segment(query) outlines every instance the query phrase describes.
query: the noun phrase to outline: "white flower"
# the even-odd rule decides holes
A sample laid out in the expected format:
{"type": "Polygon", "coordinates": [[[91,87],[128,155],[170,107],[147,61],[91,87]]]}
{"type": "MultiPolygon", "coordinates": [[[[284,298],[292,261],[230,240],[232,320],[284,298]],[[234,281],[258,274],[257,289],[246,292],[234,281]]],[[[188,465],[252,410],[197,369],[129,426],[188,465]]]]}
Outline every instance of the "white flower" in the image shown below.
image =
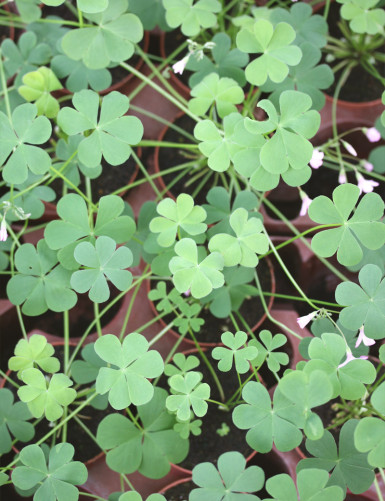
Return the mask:
{"type": "Polygon", "coordinates": [[[3,218],[0,227],[0,241],[6,241],[8,237],[7,231],[6,228],[6,221],[4,216],[3,218]]]}
{"type": "Polygon", "coordinates": [[[186,56],[183,59],[175,63],[172,67],[175,74],[182,74],[185,68],[190,56],[190,54],[186,56]]]}
{"type": "Polygon", "coordinates": [[[372,339],[367,337],[364,332],[364,328],[362,326],[359,331],[359,334],[355,345],[356,349],[362,342],[365,346],[371,346],[375,344],[375,340],[372,339]]]}
{"type": "Polygon", "coordinates": [[[380,141],[381,137],[381,133],[374,127],[370,127],[372,128],[363,128],[362,130],[366,136],[370,143],[371,142],[376,142],[380,141]]]}
{"type": "Polygon", "coordinates": [[[312,157],[309,163],[312,168],[317,169],[323,164],[324,152],[321,151],[317,149],[313,149],[313,152],[312,157]]]}
{"type": "MultiPolygon", "coordinates": [[[[348,348],[346,356],[346,360],[337,367],[340,368],[341,368],[349,363],[350,361],[355,360],[358,358],[353,356],[351,351],[348,348]]],[[[360,356],[359,359],[368,359],[368,356],[360,356]]]]}
{"type": "Polygon", "coordinates": [[[379,185],[379,183],[375,181],[370,179],[366,179],[359,173],[357,173],[356,176],[358,182],[358,186],[360,190],[360,193],[365,192],[363,193],[368,193],[373,191],[374,187],[380,186],[379,185]]]}
{"type": "Polygon", "coordinates": [[[347,181],[346,174],[344,170],[341,170],[339,175],[338,180],[339,184],[345,184],[347,181]]]}
{"type": "Polygon", "coordinates": [[[311,313],[305,316],[297,318],[297,322],[300,328],[303,329],[309,322],[313,320],[314,317],[318,314],[318,310],[316,311],[311,313]]]}
{"type": "Polygon", "coordinates": [[[342,143],[345,148],[351,155],[356,157],[357,156],[357,152],[356,151],[351,144],[343,140],[341,140],[342,143]]]}
{"type": "Polygon", "coordinates": [[[373,170],[374,167],[373,164],[367,161],[364,161],[362,165],[363,165],[364,169],[368,172],[374,171],[373,170]]]}
{"type": "Polygon", "coordinates": [[[299,215],[301,216],[305,216],[307,213],[309,207],[312,202],[312,199],[305,194],[302,197],[302,204],[301,209],[299,215]]]}

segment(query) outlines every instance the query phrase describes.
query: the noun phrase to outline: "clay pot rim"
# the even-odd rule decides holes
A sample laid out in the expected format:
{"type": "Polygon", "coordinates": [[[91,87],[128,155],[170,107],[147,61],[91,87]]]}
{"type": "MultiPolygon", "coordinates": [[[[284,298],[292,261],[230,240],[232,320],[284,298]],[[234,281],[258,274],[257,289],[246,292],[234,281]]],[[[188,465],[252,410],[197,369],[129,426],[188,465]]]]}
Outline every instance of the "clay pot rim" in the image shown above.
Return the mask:
{"type": "MultiPolygon", "coordinates": [[[[337,99],[337,106],[346,108],[350,108],[359,111],[363,111],[370,107],[375,107],[373,108],[380,107],[384,108],[381,97],[375,100],[356,102],[352,101],[348,101],[340,99],[337,99]]],[[[327,95],[329,94],[324,93],[326,100],[332,103],[334,100],[333,96],[327,95]]],[[[379,115],[381,112],[379,110],[379,115]]]]}
{"type": "Polygon", "coordinates": [[[175,480],[162,488],[157,492],[160,494],[164,494],[169,490],[172,488],[187,482],[192,481],[192,476],[188,477],[182,478],[181,479],[175,480]]]}

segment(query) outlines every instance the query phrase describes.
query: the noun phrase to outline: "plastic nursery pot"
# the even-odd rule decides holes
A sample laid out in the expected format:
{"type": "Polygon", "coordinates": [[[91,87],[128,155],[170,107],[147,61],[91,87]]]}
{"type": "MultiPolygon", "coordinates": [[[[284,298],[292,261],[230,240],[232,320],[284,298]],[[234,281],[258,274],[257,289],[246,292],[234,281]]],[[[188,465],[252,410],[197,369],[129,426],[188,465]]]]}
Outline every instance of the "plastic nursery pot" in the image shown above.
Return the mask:
{"type": "MultiPolygon", "coordinates": [[[[310,219],[307,213],[303,216],[299,215],[302,203],[298,189],[287,185],[281,181],[278,186],[267,194],[268,199],[301,233],[318,225],[310,219]]],[[[318,196],[323,195],[331,198],[334,189],[338,186],[339,171],[322,165],[317,169],[312,169],[311,178],[301,188],[312,200],[318,196]]],[[[357,162],[362,159],[368,159],[371,150],[385,143],[383,140],[371,143],[361,130],[356,130],[343,136],[343,139],[353,146],[357,153],[357,162]]],[[[293,234],[285,222],[280,220],[268,206],[262,203],[260,210],[264,218],[264,224],[268,232],[274,234],[293,234]]],[[[373,125],[364,115],[356,120],[347,120],[341,117],[337,117],[337,130],[339,134],[347,132],[352,129],[368,127],[373,125]]],[[[333,137],[332,125],[322,123],[318,132],[312,140],[312,144],[316,147],[325,143],[333,137]]],[[[352,170],[346,171],[347,181],[353,184],[357,184],[357,180],[352,170]]],[[[373,191],[384,195],[384,187],[380,186],[373,191]]],[[[341,142],[340,147],[343,156],[348,153],[341,142]]],[[[349,162],[354,163],[356,158],[350,156],[349,162]]],[[[370,178],[370,172],[363,176],[370,178]]]]}
{"type": "MultiPolygon", "coordinates": [[[[220,335],[227,330],[233,331],[234,327],[229,317],[223,318],[217,318],[212,315],[208,309],[202,309],[200,317],[205,319],[205,323],[198,333],[194,333],[200,346],[203,347],[213,347],[222,344],[220,340],[220,335]],[[202,331],[206,331],[207,336],[211,336],[215,328],[215,338],[209,341],[201,341],[200,338],[202,331]]],[[[244,301],[240,309],[243,316],[248,316],[250,319],[249,325],[252,325],[251,331],[255,332],[265,320],[267,316],[258,297],[252,297],[244,301]],[[258,304],[258,309],[256,309],[256,301],[258,304]]],[[[260,267],[262,262],[266,262],[266,267],[263,274],[270,295],[266,300],[269,312],[273,306],[275,290],[275,279],[273,266],[269,258],[265,258],[258,266],[260,267]]],[[[165,328],[172,319],[172,315],[167,316],[158,320],[162,327],[165,328]]],[[[196,346],[194,341],[190,338],[184,335],[184,343],[192,347],[196,346]]],[[[153,302],[148,299],[151,308],[155,317],[159,314],[153,302]]],[[[169,331],[175,339],[180,339],[181,335],[172,328],[169,331]]],[[[147,295],[151,289],[151,281],[146,281],[147,291],[147,295]]]]}

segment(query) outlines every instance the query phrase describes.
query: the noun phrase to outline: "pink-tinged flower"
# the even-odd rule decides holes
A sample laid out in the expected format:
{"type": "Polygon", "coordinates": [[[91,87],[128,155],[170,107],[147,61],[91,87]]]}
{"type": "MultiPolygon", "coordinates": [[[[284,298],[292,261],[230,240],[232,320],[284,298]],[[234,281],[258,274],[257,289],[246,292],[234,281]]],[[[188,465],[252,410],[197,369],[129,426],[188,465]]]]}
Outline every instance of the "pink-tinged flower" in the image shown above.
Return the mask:
{"type": "Polygon", "coordinates": [[[348,181],[347,180],[346,174],[344,170],[341,170],[339,175],[338,180],[339,184],[344,184],[348,181]]]}
{"type": "Polygon", "coordinates": [[[312,202],[312,199],[305,194],[302,197],[302,204],[301,209],[299,215],[301,216],[305,216],[307,213],[309,207],[312,202]]]}
{"type": "Polygon", "coordinates": [[[309,163],[312,168],[317,169],[323,164],[324,152],[321,151],[317,149],[313,149],[313,152],[312,157],[309,163]]]}
{"type": "Polygon", "coordinates": [[[6,241],[8,237],[6,226],[6,221],[4,217],[3,218],[0,227],[0,241],[6,241]]]}
{"type": "Polygon", "coordinates": [[[187,298],[188,297],[191,295],[191,292],[189,288],[188,290],[184,292],[184,294],[187,298]]]}
{"type": "Polygon", "coordinates": [[[367,337],[364,332],[364,328],[362,327],[361,326],[359,333],[355,346],[356,348],[362,343],[366,346],[371,346],[375,344],[375,340],[372,339],[367,337]]]}
{"type": "Polygon", "coordinates": [[[300,328],[303,329],[308,323],[312,321],[314,317],[318,314],[318,310],[316,311],[311,313],[305,316],[297,318],[297,322],[300,328]]]}
{"type": "Polygon", "coordinates": [[[341,368],[346,365],[353,360],[360,359],[368,359],[368,356],[361,356],[358,358],[353,356],[352,352],[349,350],[347,350],[346,360],[337,367],[340,368],[341,368]]]}
{"type": "Polygon", "coordinates": [[[373,170],[374,167],[373,164],[367,161],[364,161],[362,165],[363,165],[364,169],[368,172],[374,171],[373,170]]]}
{"type": "Polygon", "coordinates": [[[372,128],[366,128],[362,129],[364,133],[369,141],[370,142],[376,142],[380,141],[381,137],[381,133],[374,127],[370,127],[372,128]]]}
{"type": "Polygon", "coordinates": [[[360,190],[360,193],[365,192],[363,193],[368,193],[373,191],[374,187],[380,186],[379,185],[379,183],[375,181],[370,179],[366,179],[359,173],[357,173],[356,176],[358,182],[358,186],[360,190]]]}
{"type": "Polygon", "coordinates": [[[357,152],[356,151],[351,144],[343,140],[341,140],[342,143],[345,148],[351,155],[356,157],[357,156],[357,152]]]}
{"type": "Polygon", "coordinates": [[[189,59],[190,55],[187,55],[181,60],[175,63],[172,67],[175,74],[182,74],[184,70],[189,59]]]}

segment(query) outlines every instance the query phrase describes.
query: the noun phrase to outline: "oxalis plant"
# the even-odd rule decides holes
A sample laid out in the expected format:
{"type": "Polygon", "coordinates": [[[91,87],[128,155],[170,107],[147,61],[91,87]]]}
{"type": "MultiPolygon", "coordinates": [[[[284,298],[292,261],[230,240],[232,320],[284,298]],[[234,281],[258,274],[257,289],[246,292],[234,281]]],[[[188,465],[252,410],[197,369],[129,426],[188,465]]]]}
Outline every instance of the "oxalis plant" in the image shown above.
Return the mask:
{"type": "Polygon", "coordinates": [[[384,164],[385,111],[370,126],[366,116],[357,126],[338,127],[338,99],[359,66],[364,69],[385,105],[384,78],[382,73],[385,15],[381,1],[352,0],[315,5],[299,2],[263,2],[227,0],[17,0],[0,2],[1,36],[0,55],[0,270],[4,305],[0,377],[0,485],[5,497],[18,495],[38,501],[76,501],[80,496],[107,501],[162,501],[176,499],[165,484],[174,464],[183,464],[215,410],[225,417],[214,424],[215,441],[229,445],[235,429],[244,435],[223,452],[209,451],[192,465],[188,501],[306,501],[339,500],[369,491],[370,499],[384,501],[385,399],[385,285],[384,164]],[[286,251],[298,244],[337,281],[329,298],[312,297],[296,274],[286,251]],[[284,457],[297,453],[296,474],[272,473],[264,466],[273,451],[284,457]],[[287,188],[297,197],[301,227],[276,199],[287,188]],[[271,310],[272,298],[295,306],[297,324],[271,310]],[[113,477],[114,487],[99,489],[90,460],[103,463],[103,480],[113,477]],[[330,131],[319,135],[326,101],[324,90],[332,97],[330,131]],[[161,33],[164,52],[146,51],[146,38],[161,33]],[[185,114],[174,120],[158,111],[160,100],[185,114]],[[148,121],[169,129],[155,140],[148,121]],[[281,223],[280,239],[268,223],[267,214],[281,223]],[[257,467],[243,452],[248,448],[262,458],[257,467]],[[284,291],[273,286],[273,273],[288,283],[284,291]],[[142,320],[145,304],[153,302],[153,313],[142,320]],[[151,157],[154,149],[160,172],[154,171],[151,157]],[[104,327],[118,309],[119,319],[104,327]],[[181,353],[187,344],[195,353],[181,353]],[[335,16],[339,33],[330,25],[335,16]],[[231,391],[225,383],[236,381],[231,391]]]}

